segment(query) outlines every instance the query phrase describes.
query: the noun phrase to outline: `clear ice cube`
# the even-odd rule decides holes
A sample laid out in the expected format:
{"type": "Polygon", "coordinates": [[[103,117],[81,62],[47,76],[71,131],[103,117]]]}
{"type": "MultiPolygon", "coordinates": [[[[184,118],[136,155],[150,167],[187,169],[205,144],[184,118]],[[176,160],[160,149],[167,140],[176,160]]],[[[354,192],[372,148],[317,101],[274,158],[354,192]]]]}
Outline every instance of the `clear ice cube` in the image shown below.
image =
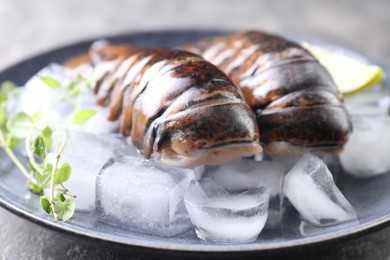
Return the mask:
{"type": "Polygon", "coordinates": [[[232,162],[218,166],[207,166],[204,175],[212,178],[214,182],[228,190],[239,190],[257,187],[258,186],[266,186],[271,188],[271,193],[274,194],[280,193],[285,170],[282,164],[276,161],[261,161],[245,160],[246,159],[232,162]]]}
{"type": "MultiPolygon", "coordinates": [[[[103,167],[109,160],[117,149],[127,149],[131,151],[136,149],[130,145],[126,145],[124,139],[120,136],[115,134],[103,135],[98,136],[80,132],[75,132],[71,131],[69,134],[69,139],[61,156],[60,165],[67,161],[72,168],[72,174],[69,180],[64,184],[69,190],[77,195],[76,203],[77,205],[76,209],[79,211],[92,211],[95,207],[95,197],[96,177],[103,167]]],[[[63,133],[59,132],[54,135],[54,141],[53,146],[47,160],[54,161],[57,152],[62,141],[62,137],[63,133]]],[[[47,189],[44,193],[48,193],[47,189]]]]}
{"type": "Polygon", "coordinates": [[[243,159],[243,160],[233,162],[219,166],[207,167],[204,176],[209,176],[213,181],[227,190],[234,191],[247,190],[261,186],[265,186],[270,188],[269,217],[266,224],[266,228],[278,228],[282,220],[284,211],[283,204],[282,184],[285,173],[290,169],[291,162],[296,162],[296,159],[292,158],[284,159],[257,161],[243,159]]]}
{"type": "Polygon", "coordinates": [[[140,158],[128,156],[123,156],[115,159],[105,166],[98,176],[96,186],[98,209],[100,221],[110,225],[117,226],[121,228],[136,231],[143,233],[170,237],[184,232],[190,229],[192,225],[186,212],[183,199],[183,195],[190,181],[194,179],[194,171],[190,169],[184,169],[165,166],[155,162],[142,160],[140,158]]]}
{"type": "Polygon", "coordinates": [[[357,177],[369,177],[390,172],[390,116],[382,115],[377,116],[352,116],[352,120],[354,129],[348,141],[344,147],[343,151],[339,156],[342,168],[348,173],[357,177]]]}
{"type": "MultiPolygon", "coordinates": [[[[76,202],[76,210],[85,212],[92,211],[95,207],[95,194],[96,178],[99,172],[102,168],[104,164],[98,161],[88,158],[84,157],[84,158],[72,156],[65,154],[61,156],[59,165],[61,165],[65,162],[69,163],[72,168],[72,174],[70,178],[63,184],[68,190],[77,195],[76,202]]],[[[56,154],[52,153],[48,153],[48,160],[54,160],[56,154]]],[[[50,193],[49,189],[45,189],[44,192],[47,197],[50,193]]]]}
{"type": "Polygon", "coordinates": [[[218,185],[210,177],[206,177],[199,181],[192,181],[185,194],[185,205],[188,213],[195,228],[195,232],[200,239],[207,241],[221,243],[241,243],[255,241],[265,224],[268,214],[268,206],[270,189],[264,186],[260,186],[245,191],[235,192],[229,191],[218,185]]]}
{"type": "Polygon", "coordinates": [[[357,218],[356,212],[334,183],[332,175],[323,161],[311,154],[305,154],[289,172],[284,179],[283,191],[285,195],[305,220],[314,225],[321,226],[330,225],[353,220],[357,218]]]}

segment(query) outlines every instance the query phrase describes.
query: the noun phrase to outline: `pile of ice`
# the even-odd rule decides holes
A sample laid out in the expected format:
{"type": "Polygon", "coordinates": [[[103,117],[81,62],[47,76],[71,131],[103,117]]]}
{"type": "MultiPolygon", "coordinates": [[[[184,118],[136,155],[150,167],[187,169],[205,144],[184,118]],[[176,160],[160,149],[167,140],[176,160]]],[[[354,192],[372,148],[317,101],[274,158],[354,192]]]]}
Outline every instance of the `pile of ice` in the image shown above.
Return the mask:
{"type": "MultiPolygon", "coordinates": [[[[258,161],[242,160],[219,166],[198,167],[197,169],[184,169],[146,160],[140,155],[135,147],[128,143],[128,139],[116,134],[97,135],[86,133],[71,131],[68,142],[63,152],[60,163],[69,162],[72,168],[72,176],[65,184],[68,189],[77,194],[76,207],[78,211],[95,212],[100,222],[123,229],[153,235],[169,237],[180,234],[194,227],[197,235],[204,240],[224,243],[228,242],[241,243],[255,240],[264,228],[281,228],[285,206],[283,202],[288,199],[301,215],[304,220],[313,225],[323,226],[335,224],[356,219],[356,212],[337,188],[329,171],[324,162],[314,155],[308,154],[300,158],[287,158],[258,161]]],[[[52,153],[53,158],[61,143],[63,133],[55,132],[52,153]]]]}
{"type": "Polygon", "coordinates": [[[242,243],[255,240],[263,228],[281,228],[285,206],[284,200],[288,199],[306,222],[316,226],[327,226],[357,219],[357,215],[351,205],[336,186],[329,170],[324,162],[316,156],[311,154],[307,154],[299,158],[286,158],[260,161],[244,160],[215,167],[207,167],[200,179],[191,184],[185,195],[185,199],[187,210],[195,227],[196,235],[205,241],[242,243]],[[269,220],[265,226],[267,216],[269,220]]]}
{"type": "Polygon", "coordinates": [[[66,86],[74,76],[74,72],[67,70],[60,65],[52,64],[42,69],[26,83],[24,87],[17,88],[20,94],[20,102],[16,102],[9,104],[8,111],[10,115],[20,112],[24,112],[32,116],[39,111],[47,111],[40,122],[44,128],[47,125],[64,125],[64,123],[69,123],[71,129],[95,134],[115,132],[119,127],[119,121],[111,122],[107,120],[108,114],[108,109],[97,105],[95,95],[91,89],[84,89],[79,97],[67,101],[57,106],[53,106],[64,97],[66,86]],[[75,105],[79,110],[90,109],[96,110],[98,112],[85,123],[80,125],[72,125],[74,110],[75,105]],[[61,87],[53,88],[49,87],[39,76],[49,77],[61,83],[61,87]]]}
{"type": "MultiPolygon", "coordinates": [[[[305,220],[314,225],[329,225],[356,219],[356,214],[352,207],[337,188],[327,167],[318,157],[310,154],[303,156],[296,164],[297,158],[289,158],[258,161],[243,160],[219,166],[198,167],[197,169],[184,169],[165,165],[144,159],[133,145],[128,143],[128,139],[116,134],[97,135],[86,133],[70,131],[68,142],[62,154],[60,163],[69,162],[72,168],[72,176],[65,184],[68,189],[77,194],[76,207],[78,211],[95,212],[100,222],[126,230],[169,237],[188,231],[194,224],[197,235],[204,240],[220,242],[246,242],[255,240],[263,228],[280,228],[283,219],[284,205],[283,201],[287,198],[305,220]]],[[[61,144],[63,132],[55,132],[51,153],[53,157],[61,144]]]]}

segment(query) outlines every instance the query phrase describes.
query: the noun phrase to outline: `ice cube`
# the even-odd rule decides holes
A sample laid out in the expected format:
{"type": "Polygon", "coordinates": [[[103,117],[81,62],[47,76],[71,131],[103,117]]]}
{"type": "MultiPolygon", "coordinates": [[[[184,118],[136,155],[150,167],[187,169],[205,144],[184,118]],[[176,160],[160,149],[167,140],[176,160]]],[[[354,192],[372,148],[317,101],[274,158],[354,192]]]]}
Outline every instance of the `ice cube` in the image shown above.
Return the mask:
{"type": "Polygon", "coordinates": [[[350,96],[346,96],[344,100],[346,107],[348,111],[351,115],[367,115],[365,116],[372,115],[370,116],[377,115],[388,115],[390,110],[390,98],[388,90],[389,89],[382,85],[377,85],[377,86],[370,88],[370,90],[355,94],[350,96]]]}
{"type": "MultiPolygon", "coordinates": [[[[71,192],[75,193],[78,197],[76,201],[76,209],[79,211],[90,211],[95,208],[95,183],[97,175],[113,155],[114,151],[117,149],[126,149],[132,150],[136,149],[132,145],[127,145],[122,137],[116,134],[104,135],[95,136],[95,135],[71,131],[69,134],[69,139],[61,156],[60,165],[67,161],[72,168],[72,174],[69,180],[64,184],[71,192]]],[[[64,133],[55,132],[52,153],[49,154],[48,161],[53,161],[60,146],[62,141],[61,135],[64,133]]]]}
{"type": "Polygon", "coordinates": [[[113,158],[126,157],[135,157],[140,159],[144,159],[144,155],[143,157],[141,150],[140,152],[137,147],[136,147],[131,143],[129,139],[127,139],[128,141],[125,145],[115,149],[113,153],[113,158]]]}
{"type": "Polygon", "coordinates": [[[280,193],[282,185],[283,178],[286,171],[282,164],[277,161],[267,160],[269,161],[257,161],[244,159],[238,161],[232,162],[218,166],[207,166],[205,172],[205,176],[209,176],[217,184],[228,190],[240,190],[257,187],[258,186],[267,186],[271,188],[271,193],[274,194],[280,193]]]}
{"type": "Polygon", "coordinates": [[[200,239],[207,241],[222,243],[240,243],[254,241],[262,230],[265,224],[268,214],[268,206],[270,189],[266,187],[262,186],[239,192],[234,192],[226,190],[222,187],[216,184],[209,176],[199,181],[193,181],[185,194],[185,203],[187,211],[195,228],[195,232],[200,239]]]}
{"type": "Polygon", "coordinates": [[[344,148],[344,150],[339,156],[342,168],[348,173],[357,177],[368,177],[390,172],[390,117],[385,115],[378,116],[353,116],[352,118],[354,130],[344,148]]]}
{"type": "Polygon", "coordinates": [[[359,225],[359,221],[357,220],[351,220],[353,221],[344,222],[337,225],[325,226],[315,226],[305,221],[301,221],[298,226],[299,233],[303,236],[310,237],[322,235],[333,232],[338,232],[341,230],[353,229],[357,227],[359,225]]]}
{"type": "Polygon", "coordinates": [[[270,188],[269,217],[266,224],[266,228],[277,228],[282,221],[284,210],[282,206],[283,202],[283,195],[281,191],[283,179],[285,174],[290,168],[291,162],[297,162],[294,158],[285,159],[280,159],[260,161],[247,160],[245,159],[214,167],[206,166],[205,176],[209,176],[216,183],[224,188],[224,189],[234,191],[247,190],[261,186],[265,186],[270,188]]]}
{"type": "Polygon", "coordinates": [[[204,174],[206,169],[206,165],[200,165],[194,168],[195,173],[195,177],[197,180],[201,179],[202,175],[204,174]]]}
{"type": "Polygon", "coordinates": [[[337,178],[339,173],[343,171],[342,170],[340,163],[339,156],[337,153],[329,153],[321,151],[313,151],[313,154],[323,161],[326,165],[330,172],[332,173],[333,177],[336,181],[337,183],[337,178]]]}
{"type": "MultiPolygon", "coordinates": [[[[81,157],[77,157],[65,154],[61,156],[59,165],[61,165],[65,162],[69,163],[72,169],[72,173],[70,178],[63,184],[68,190],[77,195],[76,204],[76,211],[92,211],[95,207],[95,196],[96,178],[98,174],[102,168],[104,164],[100,161],[93,160],[92,158],[81,157]]],[[[48,153],[48,161],[53,161],[56,155],[53,153],[48,153]]],[[[49,189],[45,189],[44,193],[47,197],[50,194],[49,189]]]]}
{"type": "Polygon", "coordinates": [[[98,176],[96,187],[99,218],[102,222],[125,229],[137,231],[143,233],[170,237],[181,233],[191,228],[191,223],[189,219],[184,206],[183,195],[190,181],[194,179],[194,170],[165,166],[152,161],[142,160],[136,157],[127,157],[121,156],[104,167],[104,168],[98,176]]]}
{"type": "Polygon", "coordinates": [[[305,154],[289,172],[285,178],[283,188],[284,193],[291,203],[298,211],[304,219],[314,225],[323,226],[330,225],[353,220],[357,218],[356,212],[334,183],[332,175],[326,166],[324,162],[317,157],[311,154],[305,154]]]}

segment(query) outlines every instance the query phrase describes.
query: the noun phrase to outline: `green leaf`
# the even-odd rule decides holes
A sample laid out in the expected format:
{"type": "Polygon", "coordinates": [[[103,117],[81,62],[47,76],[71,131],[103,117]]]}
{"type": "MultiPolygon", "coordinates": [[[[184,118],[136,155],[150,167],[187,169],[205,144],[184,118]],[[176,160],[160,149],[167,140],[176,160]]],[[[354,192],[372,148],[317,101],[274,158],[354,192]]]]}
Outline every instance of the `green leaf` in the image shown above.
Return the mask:
{"type": "Polygon", "coordinates": [[[97,111],[92,109],[87,109],[78,112],[74,115],[73,124],[74,124],[78,125],[83,123],[87,120],[93,116],[97,113],[97,111]]]}
{"type": "Polygon", "coordinates": [[[33,182],[27,181],[26,184],[27,188],[33,192],[34,193],[40,195],[43,193],[43,189],[37,185],[32,183],[33,182]]]}
{"type": "Polygon", "coordinates": [[[42,115],[43,114],[39,111],[37,112],[31,116],[31,118],[32,122],[36,123],[41,117],[42,115]]]}
{"type": "Polygon", "coordinates": [[[10,133],[17,138],[21,138],[19,139],[25,138],[29,130],[32,125],[32,122],[30,116],[23,112],[21,112],[9,118],[9,119],[7,123],[7,127],[10,133]]]}
{"type": "Polygon", "coordinates": [[[37,156],[43,160],[46,158],[47,151],[45,145],[43,138],[41,136],[37,136],[34,141],[32,145],[32,150],[33,154],[37,155],[37,156]]]}
{"type": "Polygon", "coordinates": [[[58,193],[54,198],[55,201],[60,202],[64,202],[66,199],[63,193],[58,193]]]}
{"type": "Polygon", "coordinates": [[[70,98],[79,96],[81,93],[81,91],[79,87],[78,88],[78,84],[71,83],[68,88],[66,96],[70,98]]]}
{"type": "Polygon", "coordinates": [[[17,89],[16,91],[17,86],[13,82],[9,81],[4,81],[0,86],[0,103],[7,101],[16,97],[17,95],[17,89]]]}
{"type": "Polygon", "coordinates": [[[7,135],[6,138],[6,142],[7,146],[11,149],[14,149],[16,146],[18,142],[13,136],[9,135],[7,135]]]}
{"type": "Polygon", "coordinates": [[[50,127],[46,126],[42,131],[41,133],[45,146],[47,150],[51,150],[50,149],[52,145],[52,140],[53,142],[52,135],[53,131],[50,127]]]}
{"type": "Polygon", "coordinates": [[[38,172],[31,163],[28,163],[27,165],[28,167],[33,173],[38,174],[40,174],[38,172]]]}
{"type": "Polygon", "coordinates": [[[70,167],[69,163],[64,163],[61,167],[56,174],[55,179],[55,184],[61,184],[65,182],[70,178],[72,169],[71,170],[71,165],[70,167]]]}
{"type": "MultiPolygon", "coordinates": [[[[43,172],[43,174],[38,173],[35,169],[33,170],[36,174],[35,173],[35,178],[38,186],[44,189],[45,188],[49,188],[50,186],[51,175],[53,168],[54,167],[50,164],[47,164],[43,172]]],[[[29,164],[30,169],[32,168],[31,164],[30,166],[29,164]]]]}
{"type": "Polygon", "coordinates": [[[49,214],[51,213],[52,209],[50,202],[50,201],[47,197],[43,196],[41,196],[40,199],[41,205],[44,211],[49,214]]]}
{"type": "Polygon", "coordinates": [[[75,209],[75,201],[72,199],[67,199],[64,201],[60,201],[62,202],[56,201],[55,204],[55,209],[58,215],[59,219],[64,220],[62,221],[67,221],[74,215],[75,209]]]}
{"type": "Polygon", "coordinates": [[[96,78],[95,77],[93,73],[91,73],[91,74],[87,79],[87,84],[88,88],[93,89],[95,89],[97,84],[96,78]]]}
{"type": "Polygon", "coordinates": [[[61,86],[60,82],[59,82],[56,80],[50,77],[46,76],[42,76],[38,75],[38,79],[39,78],[48,86],[52,88],[57,88],[61,86]]]}
{"type": "Polygon", "coordinates": [[[0,87],[1,88],[1,92],[3,92],[7,93],[12,92],[16,90],[17,86],[14,82],[10,81],[6,81],[2,83],[0,87]]]}

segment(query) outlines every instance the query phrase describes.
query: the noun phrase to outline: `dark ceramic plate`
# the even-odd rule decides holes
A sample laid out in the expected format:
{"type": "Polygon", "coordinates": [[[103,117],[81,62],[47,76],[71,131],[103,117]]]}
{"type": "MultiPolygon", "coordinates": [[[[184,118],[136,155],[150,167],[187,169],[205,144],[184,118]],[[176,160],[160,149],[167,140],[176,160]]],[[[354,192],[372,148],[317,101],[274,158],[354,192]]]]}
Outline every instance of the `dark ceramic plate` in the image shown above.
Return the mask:
{"type": "MultiPolygon", "coordinates": [[[[293,210],[288,211],[281,228],[276,230],[264,230],[256,242],[244,244],[213,244],[200,242],[192,231],[173,238],[168,238],[123,231],[98,223],[95,218],[94,213],[77,213],[75,218],[69,223],[56,222],[48,215],[39,210],[39,197],[27,191],[24,185],[25,181],[22,175],[13,171],[0,173],[0,205],[16,214],[41,225],[66,234],[94,241],[99,241],[128,248],[151,249],[170,254],[190,252],[216,253],[221,252],[252,253],[296,248],[300,248],[318,243],[335,242],[342,238],[348,238],[381,228],[390,223],[390,174],[363,180],[352,178],[342,173],[338,174],[337,182],[339,187],[358,213],[359,221],[326,228],[302,228],[298,214],[293,210]]],[[[0,73],[0,81],[11,80],[19,84],[23,84],[41,68],[52,62],[62,62],[68,58],[86,51],[90,45],[91,41],[73,45],[51,51],[26,60],[0,73]]],[[[125,42],[143,46],[165,46],[172,47],[187,43],[193,42],[201,38],[222,33],[217,31],[175,31],[173,32],[139,33],[107,38],[113,42],[125,42]]]]}

